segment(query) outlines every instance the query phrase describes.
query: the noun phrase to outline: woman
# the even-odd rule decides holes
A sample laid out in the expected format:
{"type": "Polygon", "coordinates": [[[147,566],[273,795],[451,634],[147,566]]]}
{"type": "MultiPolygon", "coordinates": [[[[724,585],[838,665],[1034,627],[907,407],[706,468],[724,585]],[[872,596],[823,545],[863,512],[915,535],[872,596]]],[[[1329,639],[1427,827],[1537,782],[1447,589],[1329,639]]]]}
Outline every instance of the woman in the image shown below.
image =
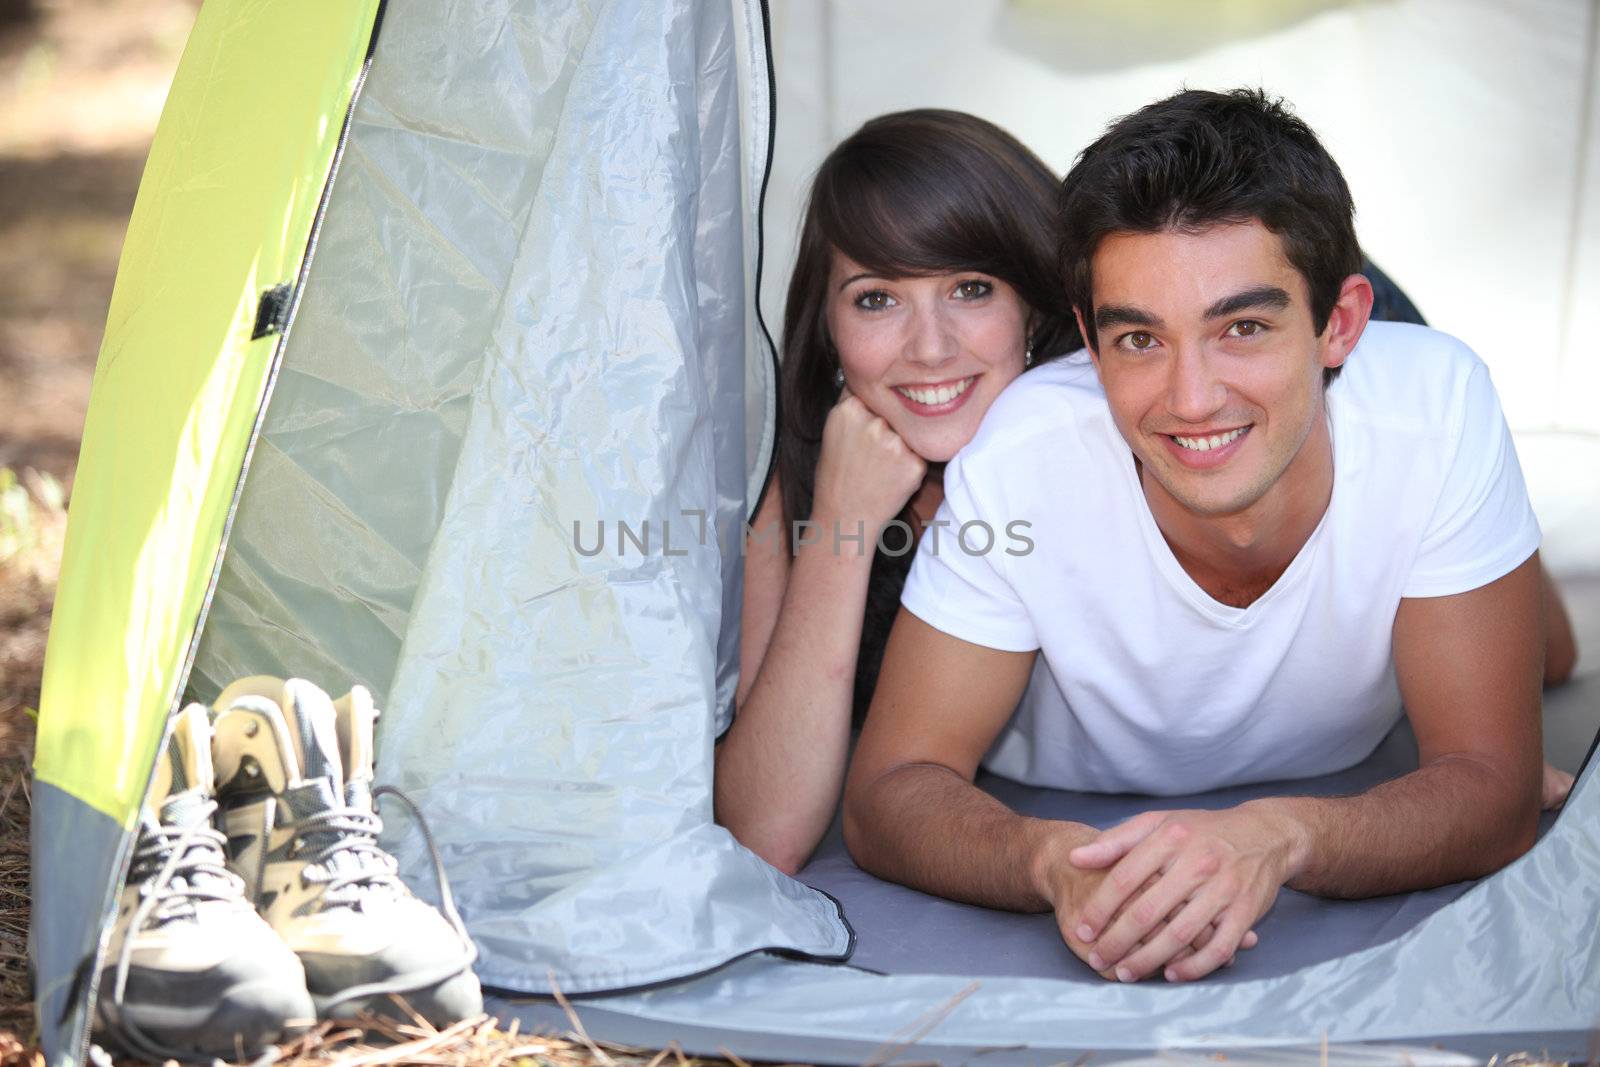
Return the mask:
{"type": "MultiPolygon", "coordinates": [[[[942,466],[971,438],[996,395],[1027,368],[1082,346],[1059,279],[1054,243],[1057,177],[1025,146],[996,126],[965,113],[920,109],[872,119],[828,154],[814,180],[786,305],[781,386],[782,414],[775,472],[758,509],[747,551],[737,715],[716,751],[716,819],[773,866],[792,874],[803,865],[831,822],[842,787],[852,724],[865,714],[917,538],[942,501],[942,466]],[[811,523],[792,543],[789,535],[803,519],[811,523]]],[[[1548,682],[1563,680],[1573,662],[1570,625],[1547,577],[1548,682]]],[[[1374,317],[1420,320],[1391,283],[1373,271],[1384,304],[1374,317]]],[[[1572,779],[1546,767],[1545,806],[1560,804],[1572,779]]]]}
{"type": "Polygon", "coordinates": [[[990,403],[1027,365],[1081,347],[1058,277],[1053,239],[1057,177],[1020,142],[986,121],[953,111],[921,110],[874,118],[830,153],[815,177],[786,306],[781,389],[783,412],[775,472],[756,515],[746,566],[738,713],[716,752],[716,814],[737,838],[779,868],[792,873],[803,864],[831,821],[841,789],[853,715],[865,714],[916,538],[942,501],[942,464],[972,437],[990,403]],[[791,547],[785,534],[807,518],[814,524],[791,547]]]}

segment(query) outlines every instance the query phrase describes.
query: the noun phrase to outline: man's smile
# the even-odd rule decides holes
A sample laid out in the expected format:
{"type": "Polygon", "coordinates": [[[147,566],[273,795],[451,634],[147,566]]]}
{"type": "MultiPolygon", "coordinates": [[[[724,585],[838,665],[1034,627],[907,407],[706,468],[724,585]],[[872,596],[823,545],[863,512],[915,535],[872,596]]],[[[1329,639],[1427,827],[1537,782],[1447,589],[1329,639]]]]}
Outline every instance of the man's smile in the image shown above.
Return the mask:
{"type": "Polygon", "coordinates": [[[1191,434],[1175,434],[1163,433],[1158,435],[1167,443],[1168,450],[1182,465],[1191,469],[1210,469],[1223,464],[1241,448],[1253,425],[1247,424],[1229,429],[1218,429],[1207,433],[1191,434]]]}

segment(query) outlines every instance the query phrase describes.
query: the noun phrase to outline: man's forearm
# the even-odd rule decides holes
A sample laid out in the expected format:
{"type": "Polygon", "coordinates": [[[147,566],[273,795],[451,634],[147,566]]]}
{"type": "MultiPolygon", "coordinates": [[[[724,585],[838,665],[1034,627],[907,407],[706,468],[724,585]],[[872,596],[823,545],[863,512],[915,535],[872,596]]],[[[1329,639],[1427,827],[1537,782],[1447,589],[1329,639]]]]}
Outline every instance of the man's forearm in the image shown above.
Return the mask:
{"type": "Polygon", "coordinates": [[[845,802],[845,841],[858,864],[873,874],[943,897],[1011,911],[1032,912],[1052,910],[1055,894],[1051,883],[1071,867],[1064,858],[1070,849],[1091,839],[1096,831],[1082,824],[1032,818],[1017,814],[949,768],[934,764],[908,764],[891,769],[872,781],[853,784],[845,802]]]}
{"type": "Polygon", "coordinates": [[[1507,864],[1533,845],[1539,810],[1538,774],[1515,774],[1466,757],[1446,757],[1357,796],[1332,798],[1288,797],[1249,802],[1246,806],[1279,821],[1294,839],[1288,886],[1321,896],[1354,898],[1415,890],[1483,876],[1507,864]]]}

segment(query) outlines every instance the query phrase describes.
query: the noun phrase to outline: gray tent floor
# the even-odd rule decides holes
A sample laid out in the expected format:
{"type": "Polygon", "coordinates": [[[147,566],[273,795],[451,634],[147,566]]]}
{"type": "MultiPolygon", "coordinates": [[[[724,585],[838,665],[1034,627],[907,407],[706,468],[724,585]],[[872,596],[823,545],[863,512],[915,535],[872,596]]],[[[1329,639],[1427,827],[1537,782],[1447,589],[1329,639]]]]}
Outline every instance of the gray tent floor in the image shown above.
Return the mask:
{"type": "Polygon", "coordinates": [[[1473,1067],[1526,1052],[1541,1062],[1582,1063],[1592,1058],[1594,1035],[1584,1031],[1418,1036],[1405,1042],[1309,1042],[1300,1045],[1246,1046],[1210,1046],[1194,1049],[1129,1050],[1081,1047],[1063,1033],[1061,1044],[975,1047],[903,1040],[874,1043],[832,1037],[825,1033],[757,1033],[720,1027],[714,1018],[696,1026],[641,1018],[581,1000],[573,1001],[571,1014],[556,1004],[490,997],[486,1006],[503,1020],[518,1019],[524,1032],[562,1033],[572,1031],[575,1016],[591,1039],[650,1051],[674,1044],[688,1055],[786,1064],[971,1065],[986,1067],[1065,1067],[1080,1064],[1131,1067],[1285,1067],[1473,1067]]]}
{"type": "MultiPolygon", "coordinates": [[[[1122,1064],[1216,1062],[1220,1054],[1232,1063],[1463,1064],[1518,1052],[1548,1052],[1552,1058],[1581,1060],[1591,1055],[1592,1034],[1578,1031],[1499,1032],[1409,1035],[1404,1041],[1337,1042],[1327,1050],[1316,1044],[1230,1047],[1212,1042],[1187,1052],[1082,1047],[1088,1035],[1062,1033],[1058,1042],[982,1047],[913,1041],[911,1049],[871,1046],[806,1024],[801,1017],[778,1029],[750,1029],[748,1020],[721,1017],[715,993],[707,993],[706,1017],[663,1019],[642,1004],[650,997],[575,998],[574,1009],[593,1038],[659,1048],[673,1041],[689,1053],[716,1054],[725,1050],[748,1059],[843,1064],[893,1058],[922,1062],[1015,1064],[1075,1062],[1085,1058],[1122,1064]]],[[[944,901],[868,876],[849,861],[836,827],[800,878],[838,898],[858,937],[855,954],[838,970],[841,980],[865,970],[889,974],[999,979],[1031,978],[1104,983],[1062,946],[1049,917],[1008,914],[944,901]]],[[[1258,926],[1262,944],[1206,983],[1232,983],[1279,974],[1392,940],[1472,887],[1465,883],[1424,892],[1366,901],[1330,902],[1287,891],[1258,926]]],[[[1403,772],[1415,762],[1415,744],[1402,724],[1364,764],[1323,779],[1216,792],[1192,799],[1081,795],[1035,789],[990,776],[983,786],[1009,804],[1035,815],[1068,815],[1100,826],[1150,807],[1183,804],[1216,808],[1280,790],[1327,794],[1358,790],[1403,772]]],[[[1582,656],[1573,682],[1544,694],[1545,758],[1570,773],[1582,768],[1600,729],[1600,574],[1591,578],[1563,581],[1582,656]]],[[[524,998],[503,991],[490,999],[490,1009],[525,1026],[569,1030],[570,1015],[544,997],[524,998]]],[[[751,982],[759,989],[760,960],[745,960],[682,987],[693,990],[751,982]]],[[[1542,820],[1543,833],[1560,815],[1542,820]]]]}
{"type": "MultiPolygon", "coordinates": [[[[1033,977],[1102,982],[1099,977],[1063,945],[1050,914],[1022,915],[951,902],[876,878],[857,867],[846,852],[837,822],[799,879],[839,899],[858,939],[851,965],[887,974],[941,974],[977,977],[1033,977]]],[[[1393,940],[1477,884],[1464,882],[1424,891],[1355,901],[1334,901],[1286,890],[1256,927],[1261,943],[1208,981],[1227,983],[1274,977],[1393,940]]],[[[1308,780],[1260,784],[1180,798],[1085,794],[1036,788],[991,775],[980,775],[979,785],[1015,810],[1037,817],[1074,819],[1103,829],[1149,809],[1230,807],[1256,797],[1279,795],[1338,795],[1359,792],[1416,768],[1418,751],[1404,720],[1366,761],[1341,773],[1308,780]]],[[[1600,725],[1600,578],[1565,582],[1580,648],[1588,653],[1571,683],[1545,692],[1545,743],[1547,760],[1571,773],[1579,770],[1600,725]]],[[[1541,837],[1555,818],[1547,813],[1541,821],[1541,837]]]]}
{"type": "MultiPolygon", "coordinates": [[[[799,876],[800,880],[839,899],[858,939],[851,965],[883,973],[1053,978],[1098,983],[1104,981],[1064,946],[1051,914],[1016,914],[952,902],[878,879],[853,864],[836,829],[799,876]]],[[[1284,889],[1271,911],[1255,926],[1261,941],[1256,949],[1240,953],[1234,966],[1219,971],[1209,981],[1228,982],[1274,977],[1392,940],[1476,884],[1463,882],[1426,891],[1357,901],[1331,901],[1284,889]]],[[[1289,794],[1326,796],[1359,792],[1416,768],[1416,746],[1402,723],[1368,760],[1345,772],[1311,780],[1264,784],[1185,797],[1153,798],[1128,795],[1096,795],[1039,789],[992,776],[980,776],[981,787],[1015,810],[1035,817],[1070,819],[1105,828],[1151,808],[1225,808],[1258,797],[1289,794]]]]}

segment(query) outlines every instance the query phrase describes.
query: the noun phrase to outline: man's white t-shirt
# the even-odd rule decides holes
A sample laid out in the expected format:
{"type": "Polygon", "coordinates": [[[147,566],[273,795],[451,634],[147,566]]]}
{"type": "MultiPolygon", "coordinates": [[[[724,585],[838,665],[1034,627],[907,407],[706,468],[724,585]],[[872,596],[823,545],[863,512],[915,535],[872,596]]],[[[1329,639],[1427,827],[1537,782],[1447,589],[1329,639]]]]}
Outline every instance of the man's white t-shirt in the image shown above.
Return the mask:
{"type": "Polygon", "coordinates": [[[1334,450],[1334,485],[1327,513],[1281,578],[1247,609],[1220,604],[1201,589],[1180,565],[1153,520],[1128,446],[1115,427],[1094,367],[1083,351],[1023,374],[998,397],[976,436],[946,468],[940,527],[925,532],[903,593],[903,606],[932,626],[965,641],[1002,650],[1041,652],[1024,699],[984,760],[987,769],[1030,784],[1087,791],[1177,795],[1254,782],[1315,776],[1350,767],[1371,753],[1402,713],[1390,650],[1392,626],[1401,598],[1450,595],[1486,585],[1530,558],[1541,540],[1508,429],[1486,367],[1460,341],[1422,326],[1372,322],[1325,396],[1334,450]]]}

